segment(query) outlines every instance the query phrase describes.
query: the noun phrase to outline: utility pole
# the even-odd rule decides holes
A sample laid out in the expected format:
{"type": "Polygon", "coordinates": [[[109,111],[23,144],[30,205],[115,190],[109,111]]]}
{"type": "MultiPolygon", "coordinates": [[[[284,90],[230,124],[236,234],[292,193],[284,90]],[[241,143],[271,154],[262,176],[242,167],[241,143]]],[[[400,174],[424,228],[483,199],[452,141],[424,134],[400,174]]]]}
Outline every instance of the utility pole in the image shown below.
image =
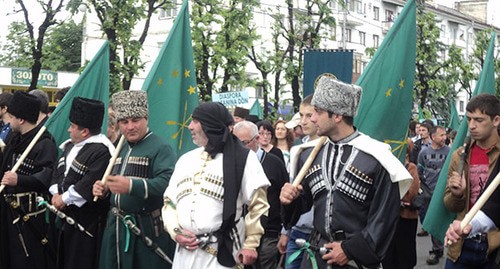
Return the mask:
{"type": "Polygon", "coordinates": [[[346,29],[347,13],[348,11],[347,6],[347,2],[348,1],[344,0],[343,11],[344,9],[343,14],[342,31],[342,49],[346,49],[346,43],[347,39],[346,35],[347,33],[346,29]]]}

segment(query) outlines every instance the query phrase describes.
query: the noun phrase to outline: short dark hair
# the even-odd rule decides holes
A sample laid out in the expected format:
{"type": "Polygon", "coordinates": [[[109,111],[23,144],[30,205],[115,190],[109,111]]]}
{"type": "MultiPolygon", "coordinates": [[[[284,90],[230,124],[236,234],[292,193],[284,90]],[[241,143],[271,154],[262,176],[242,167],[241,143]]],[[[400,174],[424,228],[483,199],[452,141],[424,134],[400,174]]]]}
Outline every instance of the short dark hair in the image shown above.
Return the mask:
{"type": "Polygon", "coordinates": [[[350,116],[343,115],[337,114],[333,112],[329,111],[327,111],[327,112],[329,116],[330,119],[331,117],[332,119],[333,115],[338,115],[342,116],[342,119],[347,125],[352,126],[354,125],[354,117],[350,116]]]}
{"type": "Polygon", "coordinates": [[[414,133],[416,128],[417,122],[413,120],[410,120],[409,125],[409,129],[413,131],[414,133]]]}
{"type": "Polygon", "coordinates": [[[301,104],[306,105],[311,105],[311,101],[312,101],[313,94],[311,94],[305,97],[304,98],[301,103],[301,104]]]}
{"type": "Polygon", "coordinates": [[[434,125],[432,125],[427,122],[422,122],[421,124],[420,122],[420,127],[422,127],[426,128],[429,132],[429,134],[433,126],[434,125]]]}
{"type": "Polygon", "coordinates": [[[60,102],[63,99],[66,94],[70,89],[72,87],[65,87],[61,89],[55,93],[55,99],[59,100],[60,102]]]}
{"type": "Polygon", "coordinates": [[[431,138],[432,138],[435,133],[436,135],[436,133],[438,129],[445,130],[445,128],[441,126],[437,125],[439,126],[435,126],[431,127],[430,131],[429,129],[429,134],[431,138]]]}
{"type": "Polygon", "coordinates": [[[261,127],[265,130],[270,131],[271,133],[272,138],[276,137],[275,136],[275,131],[273,126],[271,122],[267,120],[263,120],[258,122],[257,122],[256,126],[257,125],[259,132],[261,127]]]}
{"type": "Polygon", "coordinates": [[[430,130],[430,128],[434,126],[434,125],[433,121],[429,119],[425,119],[422,123],[424,123],[428,125],[429,126],[428,130],[430,130]]]}
{"type": "Polygon", "coordinates": [[[2,92],[4,93],[0,93],[0,108],[3,107],[8,107],[9,104],[13,96],[13,94],[8,92],[2,92]]]}
{"type": "Polygon", "coordinates": [[[496,96],[489,94],[483,93],[485,94],[480,94],[472,98],[468,103],[466,107],[466,111],[472,113],[478,110],[482,113],[490,116],[491,120],[496,116],[500,115],[500,101],[496,96]]]}
{"type": "Polygon", "coordinates": [[[86,127],[81,126],[76,124],[78,130],[82,130],[86,128],[89,129],[89,134],[90,132],[91,136],[97,135],[101,133],[101,128],[90,129],[86,127]]]}

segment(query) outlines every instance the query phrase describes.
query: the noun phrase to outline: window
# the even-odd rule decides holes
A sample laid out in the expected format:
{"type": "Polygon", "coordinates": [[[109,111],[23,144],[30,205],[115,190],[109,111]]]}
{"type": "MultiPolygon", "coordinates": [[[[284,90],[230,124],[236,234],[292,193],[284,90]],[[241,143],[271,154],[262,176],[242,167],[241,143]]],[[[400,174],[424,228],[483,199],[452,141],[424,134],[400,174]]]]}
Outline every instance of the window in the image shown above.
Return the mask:
{"type": "Polygon", "coordinates": [[[336,28],[335,26],[331,26],[329,27],[330,31],[329,30],[330,34],[330,38],[333,40],[337,39],[336,38],[336,28]]]}
{"type": "Polygon", "coordinates": [[[379,21],[379,7],[375,7],[374,5],[373,9],[374,17],[372,18],[376,21],[379,21]]]}
{"type": "Polygon", "coordinates": [[[255,90],[256,90],[255,95],[257,99],[262,98],[264,98],[264,89],[263,85],[259,83],[258,85],[257,83],[255,90]]]}
{"type": "Polygon", "coordinates": [[[460,112],[462,112],[463,114],[464,110],[464,101],[459,101],[459,108],[460,112]]]}
{"type": "Polygon", "coordinates": [[[363,12],[363,6],[361,2],[362,1],[356,1],[356,12],[360,14],[364,13],[363,12]]]}
{"type": "Polygon", "coordinates": [[[444,38],[445,37],[446,29],[446,25],[441,25],[440,37],[444,38]]]}
{"type": "Polygon", "coordinates": [[[356,11],[355,10],[356,4],[354,0],[351,0],[347,1],[347,9],[352,12],[356,11]]]}
{"type": "Polygon", "coordinates": [[[365,33],[360,31],[359,34],[359,36],[360,44],[365,45],[365,33]]]}
{"type": "Polygon", "coordinates": [[[460,30],[459,33],[460,33],[459,36],[460,40],[463,40],[461,41],[465,40],[465,31],[464,30],[460,30]]]}
{"type": "Polygon", "coordinates": [[[159,15],[159,19],[164,19],[175,18],[177,14],[177,5],[176,0],[172,0],[171,4],[167,5],[167,8],[163,9],[160,9],[159,15]]]}
{"type": "Polygon", "coordinates": [[[378,48],[379,44],[379,36],[377,35],[373,35],[373,47],[378,48]]]}
{"type": "Polygon", "coordinates": [[[450,39],[454,42],[455,42],[457,33],[457,29],[452,27],[450,27],[450,39]]]}
{"type": "Polygon", "coordinates": [[[337,8],[337,4],[336,1],[332,1],[334,0],[328,2],[328,4],[329,8],[333,10],[335,10],[337,8]]]}
{"type": "Polygon", "coordinates": [[[362,65],[361,54],[354,53],[356,54],[353,55],[353,73],[355,73],[360,74],[362,71],[362,65]]]}
{"type": "Polygon", "coordinates": [[[385,21],[389,22],[393,22],[394,20],[394,14],[392,10],[386,10],[385,13],[385,21]]]}
{"type": "Polygon", "coordinates": [[[351,42],[351,29],[346,29],[346,36],[345,38],[346,42],[351,42]]]}

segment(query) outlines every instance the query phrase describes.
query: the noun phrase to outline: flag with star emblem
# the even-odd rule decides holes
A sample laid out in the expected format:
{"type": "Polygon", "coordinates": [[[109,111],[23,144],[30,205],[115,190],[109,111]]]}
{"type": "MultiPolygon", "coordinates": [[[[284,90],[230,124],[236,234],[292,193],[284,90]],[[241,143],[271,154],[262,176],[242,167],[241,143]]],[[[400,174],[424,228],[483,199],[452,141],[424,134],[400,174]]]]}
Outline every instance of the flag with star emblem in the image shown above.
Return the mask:
{"type": "Polygon", "coordinates": [[[411,115],[416,52],[416,5],[415,0],[409,0],[404,7],[396,21],[389,31],[372,59],[356,83],[363,88],[363,91],[357,115],[354,120],[355,126],[362,132],[380,141],[390,144],[394,155],[403,161],[405,157],[407,132],[411,115]]]}
{"type": "Polygon", "coordinates": [[[184,2],[165,42],[143,85],[142,89],[148,93],[149,116],[149,127],[156,134],[165,137],[168,141],[175,153],[179,156],[195,147],[188,129],[192,112],[198,104],[198,94],[196,89],[197,81],[196,83],[191,33],[189,17],[188,0],[184,2]]]}
{"type": "Polygon", "coordinates": [[[101,129],[101,133],[106,134],[107,130],[107,106],[109,102],[109,44],[107,40],[94,57],[88,64],[75,83],[71,87],[44,125],[53,136],[55,139],[57,146],[69,138],[69,133],[67,132],[69,125],[69,116],[73,100],[75,96],[99,100],[103,102],[105,107],[105,112],[101,129]]]}
{"type": "MultiPolygon", "coordinates": [[[[449,165],[451,161],[452,152],[462,146],[468,131],[468,125],[467,120],[462,120],[449,154],[439,175],[438,180],[423,223],[423,228],[437,238],[444,238],[448,225],[456,218],[456,214],[448,211],[444,205],[443,200],[445,190],[447,182],[448,172],[449,165]]],[[[495,62],[494,53],[496,32],[492,32],[492,35],[481,73],[472,95],[473,96],[484,93],[495,94],[495,79],[494,66],[495,62]]]]}

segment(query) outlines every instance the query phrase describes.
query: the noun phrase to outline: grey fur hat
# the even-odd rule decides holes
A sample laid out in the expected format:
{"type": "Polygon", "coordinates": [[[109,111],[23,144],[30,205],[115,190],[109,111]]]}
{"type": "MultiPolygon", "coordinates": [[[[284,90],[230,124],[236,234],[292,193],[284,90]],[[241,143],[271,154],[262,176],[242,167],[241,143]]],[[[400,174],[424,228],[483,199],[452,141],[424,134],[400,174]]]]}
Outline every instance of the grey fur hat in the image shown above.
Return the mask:
{"type": "Polygon", "coordinates": [[[112,97],[113,109],[114,109],[117,121],[129,118],[144,118],[148,117],[148,104],[147,93],[144,91],[130,90],[115,93],[112,97]]]}
{"type": "Polygon", "coordinates": [[[362,88],[359,86],[345,83],[328,76],[321,76],[318,80],[311,103],[314,106],[334,113],[340,115],[354,117],[357,113],[358,108],[362,92],[362,88]]]}

